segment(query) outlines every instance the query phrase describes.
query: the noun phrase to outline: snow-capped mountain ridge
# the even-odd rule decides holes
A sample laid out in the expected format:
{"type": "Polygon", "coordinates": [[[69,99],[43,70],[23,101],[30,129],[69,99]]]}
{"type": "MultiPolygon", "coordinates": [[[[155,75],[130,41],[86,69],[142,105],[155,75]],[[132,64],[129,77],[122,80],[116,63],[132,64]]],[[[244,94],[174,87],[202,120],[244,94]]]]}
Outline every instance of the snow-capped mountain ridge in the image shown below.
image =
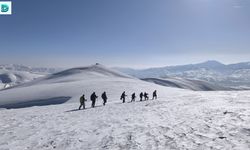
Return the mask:
{"type": "Polygon", "coordinates": [[[137,79],[135,78],[130,76],[110,69],[102,65],[98,64],[94,65],[93,65],[82,67],[73,68],[62,71],[44,76],[44,77],[39,78],[36,80],[15,86],[14,86],[11,88],[20,87],[29,86],[37,84],[52,83],[58,83],[71,82],[75,82],[84,80],[88,79],[107,78],[113,78],[111,77],[118,78],[126,78],[137,79]]]}
{"type": "Polygon", "coordinates": [[[229,87],[225,87],[214,84],[212,84],[208,82],[200,80],[185,79],[176,77],[169,77],[167,78],[146,78],[142,80],[158,84],[164,86],[170,87],[174,87],[178,88],[187,89],[195,91],[222,91],[237,90],[229,87]]]}
{"type": "Polygon", "coordinates": [[[48,74],[57,72],[62,70],[62,68],[54,68],[38,67],[31,67],[19,64],[3,64],[1,65],[0,66],[0,70],[18,71],[22,71],[34,73],[44,74],[48,74]]]}
{"type": "Polygon", "coordinates": [[[24,83],[28,82],[40,77],[45,76],[42,74],[32,73],[24,71],[14,71],[4,70],[0,70],[0,90],[3,89],[7,88],[24,83]]]}
{"type": "Polygon", "coordinates": [[[245,86],[250,87],[250,74],[248,71],[250,68],[249,62],[246,62],[234,64],[230,64],[226,65],[221,63],[217,61],[206,61],[206,62],[195,64],[172,66],[153,68],[139,70],[127,68],[115,68],[120,71],[139,78],[157,78],[174,77],[178,77],[186,79],[196,79],[214,83],[219,84],[223,86],[229,86],[236,87],[245,86]]]}

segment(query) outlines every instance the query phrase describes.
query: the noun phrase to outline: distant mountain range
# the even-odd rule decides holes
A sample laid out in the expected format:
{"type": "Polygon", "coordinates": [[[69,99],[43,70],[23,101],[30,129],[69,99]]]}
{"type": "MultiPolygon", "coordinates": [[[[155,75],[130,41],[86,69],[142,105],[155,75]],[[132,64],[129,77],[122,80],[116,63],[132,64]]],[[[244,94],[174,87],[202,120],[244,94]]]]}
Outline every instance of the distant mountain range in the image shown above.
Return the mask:
{"type": "Polygon", "coordinates": [[[233,64],[226,65],[217,61],[207,61],[205,62],[196,64],[192,64],[175,66],[170,66],[155,68],[144,69],[138,70],[140,69],[124,68],[113,68],[115,69],[122,72],[138,78],[163,78],[176,77],[186,79],[196,80],[200,80],[208,82],[217,85],[229,87],[240,87],[244,88],[246,87],[250,87],[250,62],[245,62],[233,64]]]}
{"type": "Polygon", "coordinates": [[[0,65],[0,89],[4,89],[9,87],[23,83],[28,82],[40,77],[53,73],[54,73],[59,71],[63,69],[55,68],[48,68],[42,67],[40,68],[36,67],[36,68],[24,66],[25,65],[11,64],[7,64],[3,65],[0,65]]]}
{"type": "MultiPolygon", "coordinates": [[[[117,73],[121,72],[127,75],[160,85],[170,87],[180,88],[199,91],[203,91],[230,90],[239,90],[250,89],[250,64],[249,62],[226,65],[221,63],[217,61],[207,61],[202,63],[177,66],[170,66],[158,68],[151,68],[147,69],[139,70],[128,68],[114,68],[119,71],[117,73]]],[[[37,68],[14,64],[10,64],[6,65],[0,65],[0,90],[4,89],[18,85],[23,85],[24,82],[28,84],[40,81],[41,78],[52,78],[52,75],[57,75],[57,72],[61,72],[60,76],[64,77],[68,76],[70,69],[63,71],[63,69],[57,68],[44,68],[46,67],[37,68]]],[[[72,71],[76,71],[74,67],[72,71]]],[[[90,74],[87,71],[86,74],[90,74]]]]}
{"type": "Polygon", "coordinates": [[[45,74],[49,74],[57,72],[63,70],[62,68],[54,68],[38,67],[30,67],[22,65],[16,64],[3,64],[1,65],[0,66],[0,70],[4,70],[8,71],[6,70],[13,71],[23,71],[33,73],[45,74]]]}

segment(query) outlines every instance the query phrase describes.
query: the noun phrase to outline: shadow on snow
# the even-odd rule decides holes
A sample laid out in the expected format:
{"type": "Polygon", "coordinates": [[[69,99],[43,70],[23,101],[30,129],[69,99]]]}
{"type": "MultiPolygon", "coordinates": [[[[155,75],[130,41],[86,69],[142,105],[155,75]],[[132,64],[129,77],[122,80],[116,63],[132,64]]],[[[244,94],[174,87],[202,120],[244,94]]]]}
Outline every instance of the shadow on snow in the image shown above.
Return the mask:
{"type": "Polygon", "coordinates": [[[22,108],[35,106],[39,106],[52,105],[61,104],[66,102],[72,97],[55,97],[46,99],[33,100],[25,102],[14,103],[10,104],[0,105],[0,108],[12,109],[13,108],[22,108]]]}
{"type": "MultiPolygon", "coordinates": [[[[66,111],[64,112],[72,112],[85,110],[90,109],[93,107],[88,107],[84,109],[79,109],[81,110],[77,109],[74,109],[66,111]]],[[[96,106],[92,109],[99,107],[103,107],[103,105],[99,105],[97,106],[96,106]]]]}

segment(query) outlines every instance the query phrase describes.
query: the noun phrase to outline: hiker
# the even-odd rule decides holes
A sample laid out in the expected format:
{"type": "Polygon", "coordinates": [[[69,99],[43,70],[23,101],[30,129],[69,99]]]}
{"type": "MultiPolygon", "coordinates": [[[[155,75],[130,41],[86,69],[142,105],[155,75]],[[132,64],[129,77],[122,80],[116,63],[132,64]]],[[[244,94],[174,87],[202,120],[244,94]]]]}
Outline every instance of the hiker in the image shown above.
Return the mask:
{"type": "Polygon", "coordinates": [[[141,92],[139,96],[140,96],[140,101],[142,101],[143,97],[143,92],[141,92]]]}
{"type": "Polygon", "coordinates": [[[85,101],[88,101],[85,99],[85,95],[83,94],[80,98],[80,102],[79,111],[83,105],[83,109],[85,109],[85,101]]]}
{"type": "Polygon", "coordinates": [[[153,93],[153,96],[152,100],[157,99],[157,93],[156,89],[153,93]]]}
{"type": "Polygon", "coordinates": [[[96,107],[95,106],[96,98],[97,100],[98,96],[96,96],[95,92],[93,92],[90,97],[90,98],[92,102],[92,108],[96,107]]]}
{"type": "Polygon", "coordinates": [[[101,96],[103,100],[103,104],[105,107],[105,105],[107,101],[107,97],[106,92],[103,92],[101,96]]]}
{"type": "Polygon", "coordinates": [[[147,100],[148,100],[148,93],[144,92],[144,99],[147,100]]]}
{"type": "Polygon", "coordinates": [[[134,102],[136,97],[135,93],[133,93],[131,97],[131,102],[134,102]]]}
{"type": "Polygon", "coordinates": [[[120,99],[121,100],[122,100],[124,104],[125,102],[125,97],[128,96],[124,93],[126,92],[124,91],[121,96],[120,99]]]}

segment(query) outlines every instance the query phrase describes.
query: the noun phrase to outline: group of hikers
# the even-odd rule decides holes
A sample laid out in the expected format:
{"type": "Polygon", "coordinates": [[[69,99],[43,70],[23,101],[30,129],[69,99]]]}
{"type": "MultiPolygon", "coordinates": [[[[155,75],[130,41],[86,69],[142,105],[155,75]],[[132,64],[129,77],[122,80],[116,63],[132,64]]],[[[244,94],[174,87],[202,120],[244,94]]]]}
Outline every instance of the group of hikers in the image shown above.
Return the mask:
{"type": "MultiPolygon", "coordinates": [[[[92,101],[91,107],[94,108],[95,106],[96,101],[98,97],[95,92],[93,92],[90,97],[91,103],[92,101]]],[[[83,94],[80,98],[80,103],[79,110],[83,107],[84,110],[85,108],[85,101],[87,101],[87,99],[85,99],[85,95],[83,94]]],[[[144,94],[142,91],[139,95],[140,99],[140,101],[147,100],[149,100],[148,93],[144,92],[144,94]]],[[[101,97],[103,101],[103,102],[104,107],[107,102],[107,98],[108,99],[105,91],[104,91],[101,96],[101,97]]],[[[121,101],[122,99],[122,103],[123,103],[127,102],[125,101],[127,96],[125,92],[126,91],[124,91],[121,96],[120,99],[121,101]]],[[[136,97],[136,93],[133,93],[131,96],[131,102],[135,102],[136,97]]],[[[152,95],[152,100],[157,99],[157,91],[155,90],[152,95]]]]}

